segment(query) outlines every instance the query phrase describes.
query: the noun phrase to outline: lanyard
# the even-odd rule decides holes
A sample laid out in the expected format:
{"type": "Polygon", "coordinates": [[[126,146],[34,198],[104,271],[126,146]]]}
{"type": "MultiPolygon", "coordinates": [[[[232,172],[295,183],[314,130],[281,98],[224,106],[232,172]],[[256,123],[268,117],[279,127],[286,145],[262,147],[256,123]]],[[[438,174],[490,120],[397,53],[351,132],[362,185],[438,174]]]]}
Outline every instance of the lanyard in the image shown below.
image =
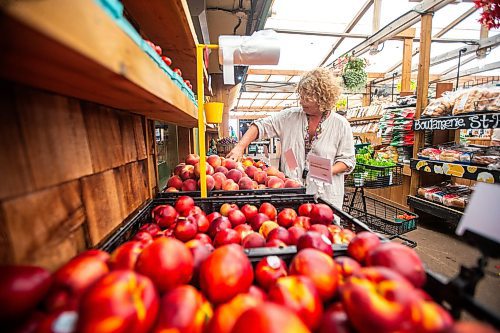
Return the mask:
{"type": "MultiPolygon", "coordinates": [[[[322,124],[327,117],[329,116],[330,112],[331,111],[327,111],[323,113],[321,118],[317,126],[313,136],[311,137],[309,133],[309,115],[306,114],[307,120],[306,133],[304,137],[305,149],[305,158],[306,164],[307,166],[307,157],[309,153],[312,149],[313,144],[317,139],[321,133],[322,131],[322,124]]],[[[305,167],[303,171],[302,178],[305,180],[307,177],[308,171],[307,167],[305,167]]]]}

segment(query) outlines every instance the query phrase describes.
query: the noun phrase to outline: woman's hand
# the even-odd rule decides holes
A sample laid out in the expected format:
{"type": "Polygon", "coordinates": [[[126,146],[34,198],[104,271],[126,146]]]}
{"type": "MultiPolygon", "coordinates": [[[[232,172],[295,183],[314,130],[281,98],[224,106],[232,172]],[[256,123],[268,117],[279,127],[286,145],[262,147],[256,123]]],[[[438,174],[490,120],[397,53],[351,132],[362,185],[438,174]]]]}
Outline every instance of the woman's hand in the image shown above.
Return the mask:
{"type": "Polygon", "coordinates": [[[244,152],[244,148],[243,148],[238,145],[237,145],[227,154],[226,158],[238,162],[236,161],[240,161],[242,157],[244,152]]]}

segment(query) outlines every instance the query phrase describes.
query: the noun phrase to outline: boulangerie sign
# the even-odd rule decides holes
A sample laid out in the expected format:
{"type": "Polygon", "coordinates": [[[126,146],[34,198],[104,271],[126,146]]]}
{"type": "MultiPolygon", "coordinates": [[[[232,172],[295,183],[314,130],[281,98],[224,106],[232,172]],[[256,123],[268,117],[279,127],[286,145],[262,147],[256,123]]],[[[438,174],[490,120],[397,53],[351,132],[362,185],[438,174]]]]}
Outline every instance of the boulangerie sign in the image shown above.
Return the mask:
{"type": "Polygon", "coordinates": [[[332,160],[314,155],[310,154],[308,158],[309,162],[309,173],[310,177],[327,183],[332,184],[332,160]]]}

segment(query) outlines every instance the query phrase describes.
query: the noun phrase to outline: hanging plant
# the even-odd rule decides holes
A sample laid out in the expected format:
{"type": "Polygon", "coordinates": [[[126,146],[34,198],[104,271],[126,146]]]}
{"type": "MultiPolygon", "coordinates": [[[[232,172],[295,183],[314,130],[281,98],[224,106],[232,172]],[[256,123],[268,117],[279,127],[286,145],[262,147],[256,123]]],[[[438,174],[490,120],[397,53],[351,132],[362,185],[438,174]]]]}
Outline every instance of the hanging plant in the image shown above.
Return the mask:
{"type": "Polygon", "coordinates": [[[482,12],[479,21],[482,24],[488,27],[488,29],[495,29],[500,28],[500,4],[498,1],[484,0],[474,0],[475,6],[478,8],[482,8],[482,12]]]}
{"type": "Polygon", "coordinates": [[[365,70],[367,64],[365,60],[361,58],[357,58],[352,56],[347,57],[347,61],[343,67],[343,74],[342,76],[345,88],[350,91],[357,91],[365,87],[367,80],[367,74],[365,70]]]}

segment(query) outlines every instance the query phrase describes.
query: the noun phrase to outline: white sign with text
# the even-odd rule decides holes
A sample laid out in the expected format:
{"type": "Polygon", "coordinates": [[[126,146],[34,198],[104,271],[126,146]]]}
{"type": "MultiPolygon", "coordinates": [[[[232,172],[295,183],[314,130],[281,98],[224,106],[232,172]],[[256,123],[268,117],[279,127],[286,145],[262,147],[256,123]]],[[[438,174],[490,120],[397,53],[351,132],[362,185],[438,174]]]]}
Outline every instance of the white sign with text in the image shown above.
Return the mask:
{"type": "Polygon", "coordinates": [[[308,158],[309,160],[309,171],[310,177],[327,183],[332,184],[332,160],[314,155],[310,154],[308,158]]]}

